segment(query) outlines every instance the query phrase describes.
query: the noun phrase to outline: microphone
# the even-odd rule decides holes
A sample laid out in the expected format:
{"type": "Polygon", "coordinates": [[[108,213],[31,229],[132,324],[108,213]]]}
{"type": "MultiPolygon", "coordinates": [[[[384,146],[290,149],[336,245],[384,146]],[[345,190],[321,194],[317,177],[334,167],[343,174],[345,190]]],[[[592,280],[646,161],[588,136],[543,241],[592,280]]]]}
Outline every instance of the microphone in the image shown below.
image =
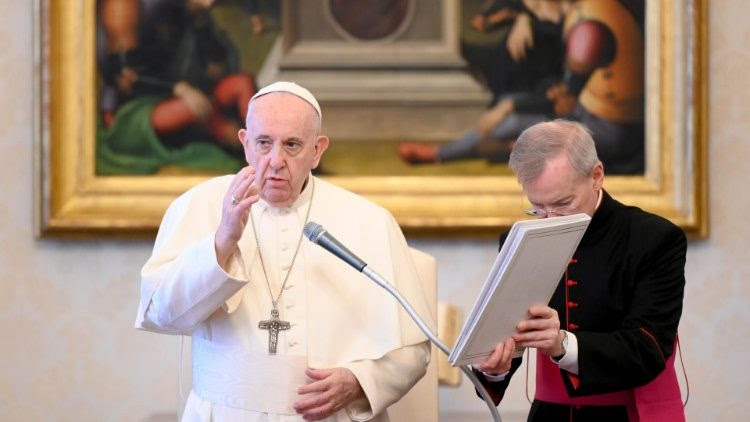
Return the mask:
{"type": "Polygon", "coordinates": [[[320,246],[355,268],[358,272],[362,272],[367,265],[364,261],[351,252],[323,228],[320,224],[310,221],[304,226],[303,233],[311,242],[320,246]]]}
{"type": "MultiPolygon", "coordinates": [[[[310,221],[304,226],[303,233],[311,242],[320,246],[344,261],[369,278],[393,296],[422,331],[447,357],[452,352],[431,330],[416,312],[405,297],[401,295],[395,287],[366,264],[363,260],[356,256],[325,230],[320,224],[310,221]]],[[[461,371],[467,376],[474,385],[477,391],[486,403],[494,421],[502,422],[500,415],[484,386],[474,373],[466,366],[460,366],[461,371]]]]}

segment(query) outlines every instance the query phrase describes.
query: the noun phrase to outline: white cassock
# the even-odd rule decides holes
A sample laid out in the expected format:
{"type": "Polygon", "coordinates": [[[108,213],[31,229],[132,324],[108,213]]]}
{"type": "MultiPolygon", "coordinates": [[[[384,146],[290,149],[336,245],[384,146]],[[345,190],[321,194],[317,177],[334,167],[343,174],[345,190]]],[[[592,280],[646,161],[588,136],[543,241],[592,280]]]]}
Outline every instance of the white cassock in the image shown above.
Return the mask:
{"type": "Polygon", "coordinates": [[[288,208],[274,208],[262,200],[251,207],[271,291],[276,298],[288,270],[292,272],[277,305],[282,320],[291,322],[290,329],[279,332],[277,354],[269,354],[269,332],[258,328],[259,321],[270,319],[271,301],[250,220],[225,273],[217,262],[213,238],[221,218],[222,202],[233,176],[222,176],[197,185],[172,203],[162,221],[151,257],[142,269],[141,298],[135,328],[166,333],[192,335],[193,384],[182,421],[302,421],[291,405],[302,398],[295,390],[309,381],[303,373],[307,367],[318,369],[345,367],[354,373],[366,395],[330,417],[329,421],[369,420],[388,421],[386,408],[406,393],[424,375],[429,359],[429,344],[413,322],[386,291],[320,247],[303,238],[296,259],[291,263],[304,225],[308,207],[312,202],[309,220],[317,222],[394,285],[426,321],[432,321],[406,242],[394,218],[383,208],[363,198],[312,176],[298,199],[288,208]]]}

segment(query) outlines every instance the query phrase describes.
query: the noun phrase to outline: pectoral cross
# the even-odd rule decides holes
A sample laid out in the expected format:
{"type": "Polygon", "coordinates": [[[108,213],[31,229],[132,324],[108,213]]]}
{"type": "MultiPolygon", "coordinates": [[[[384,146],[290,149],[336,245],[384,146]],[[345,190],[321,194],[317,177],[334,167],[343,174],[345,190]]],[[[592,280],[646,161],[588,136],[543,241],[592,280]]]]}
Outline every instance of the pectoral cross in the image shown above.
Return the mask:
{"type": "Polygon", "coordinates": [[[271,318],[268,320],[259,321],[259,328],[269,330],[269,354],[276,354],[278,335],[279,330],[288,330],[291,324],[287,321],[280,320],[278,309],[271,309],[271,318]]]}

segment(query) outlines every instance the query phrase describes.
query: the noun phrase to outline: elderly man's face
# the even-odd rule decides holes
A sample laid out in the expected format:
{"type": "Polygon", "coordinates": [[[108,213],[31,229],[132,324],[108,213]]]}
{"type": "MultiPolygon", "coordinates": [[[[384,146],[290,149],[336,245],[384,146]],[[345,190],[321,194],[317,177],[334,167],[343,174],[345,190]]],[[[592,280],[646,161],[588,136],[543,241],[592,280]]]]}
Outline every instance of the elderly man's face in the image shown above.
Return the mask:
{"type": "Polygon", "coordinates": [[[240,130],[239,137],[243,145],[247,161],[257,169],[263,167],[262,163],[267,162],[266,172],[263,176],[264,184],[260,195],[271,205],[281,207],[289,206],[297,199],[311,170],[317,166],[329,142],[327,137],[316,135],[316,123],[317,115],[311,105],[295,95],[284,93],[269,93],[252,101],[248,114],[247,130],[240,130]]]}
{"type": "Polygon", "coordinates": [[[601,164],[597,164],[589,176],[583,176],[571,166],[565,152],[548,161],[545,169],[541,175],[523,186],[525,192],[534,209],[546,212],[548,217],[584,213],[593,216],[598,200],[598,193],[603,183],[603,168],[601,164]]]}

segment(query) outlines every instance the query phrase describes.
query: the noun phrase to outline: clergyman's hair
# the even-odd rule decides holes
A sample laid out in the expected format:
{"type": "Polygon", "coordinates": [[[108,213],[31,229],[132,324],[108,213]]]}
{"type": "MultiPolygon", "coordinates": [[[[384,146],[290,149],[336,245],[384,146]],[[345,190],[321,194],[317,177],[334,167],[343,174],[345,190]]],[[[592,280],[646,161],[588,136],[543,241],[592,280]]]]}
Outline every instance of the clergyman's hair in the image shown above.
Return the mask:
{"type": "Polygon", "coordinates": [[[565,152],[572,167],[583,176],[588,176],[599,161],[593,139],[589,130],[582,123],[561,119],[548,122],[538,123],[524,130],[518,138],[510,155],[509,165],[516,175],[520,184],[523,185],[539,177],[545,169],[548,161],[565,152]]]}

